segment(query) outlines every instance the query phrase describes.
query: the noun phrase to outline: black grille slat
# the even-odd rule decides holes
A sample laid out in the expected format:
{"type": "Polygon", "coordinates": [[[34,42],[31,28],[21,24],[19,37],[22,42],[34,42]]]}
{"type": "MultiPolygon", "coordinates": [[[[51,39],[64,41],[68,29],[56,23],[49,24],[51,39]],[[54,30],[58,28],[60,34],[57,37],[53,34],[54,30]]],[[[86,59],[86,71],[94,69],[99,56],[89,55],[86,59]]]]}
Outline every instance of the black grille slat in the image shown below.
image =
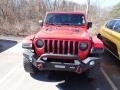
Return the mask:
{"type": "Polygon", "coordinates": [[[57,53],[57,45],[58,47],[57,42],[59,41],[55,40],[54,45],[54,53],[57,53]]]}
{"type": "Polygon", "coordinates": [[[47,42],[49,41],[45,40],[45,48],[44,46],[45,50],[45,53],[49,52],[48,51],[47,42]]]}
{"type": "Polygon", "coordinates": [[[44,40],[45,45],[44,49],[45,53],[49,53],[60,54],[74,54],[74,55],[78,54],[78,47],[79,43],[77,40],[76,42],[72,41],[67,41],[59,40],[61,41],[55,40],[44,40]],[[63,43],[64,41],[64,45],[63,47],[63,43]],[[63,49],[64,49],[64,50],[63,51],[63,49]],[[68,51],[68,49],[69,49],[69,50],[68,51]]]}
{"type": "Polygon", "coordinates": [[[65,45],[64,48],[65,46],[64,53],[64,54],[68,54],[68,41],[65,41],[65,45]]]}
{"type": "Polygon", "coordinates": [[[48,52],[52,52],[52,40],[50,40],[49,45],[49,49],[50,51],[48,52]]]}
{"type": "Polygon", "coordinates": [[[63,42],[64,41],[60,41],[60,49],[59,47],[60,51],[60,54],[62,54],[62,52],[63,46],[62,48],[63,44],[62,46],[63,42]]]}
{"type": "Polygon", "coordinates": [[[78,42],[75,42],[75,54],[78,54],[78,42]]]}
{"type": "Polygon", "coordinates": [[[73,54],[73,41],[71,41],[70,44],[70,54],[73,54]]]}

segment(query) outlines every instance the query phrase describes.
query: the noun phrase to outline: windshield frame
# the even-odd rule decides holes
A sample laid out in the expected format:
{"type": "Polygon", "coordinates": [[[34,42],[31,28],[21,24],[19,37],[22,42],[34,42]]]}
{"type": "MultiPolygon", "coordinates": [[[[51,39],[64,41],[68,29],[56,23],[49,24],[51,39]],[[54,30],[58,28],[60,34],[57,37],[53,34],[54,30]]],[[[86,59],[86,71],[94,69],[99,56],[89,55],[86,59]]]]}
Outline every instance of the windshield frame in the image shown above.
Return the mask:
{"type": "Polygon", "coordinates": [[[44,25],[61,25],[74,26],[86,26],[87,24],[85,15],[81,13],[49,13],[47,14],[46,15],[46,16],[44,20],[44,25]],[[70,16],[75,15],[80,15],[82,17],[83,16],[84,17],[83,21],[84,19],[84,23],[80,25],[81,24],[68,23],[47,23],[46,19],[47,21],[47,16],[51,14],[52,16],[53,14],[58,15],[56,14],[61,15],[59,14],[68,15],[72,15],[70,16]]]}

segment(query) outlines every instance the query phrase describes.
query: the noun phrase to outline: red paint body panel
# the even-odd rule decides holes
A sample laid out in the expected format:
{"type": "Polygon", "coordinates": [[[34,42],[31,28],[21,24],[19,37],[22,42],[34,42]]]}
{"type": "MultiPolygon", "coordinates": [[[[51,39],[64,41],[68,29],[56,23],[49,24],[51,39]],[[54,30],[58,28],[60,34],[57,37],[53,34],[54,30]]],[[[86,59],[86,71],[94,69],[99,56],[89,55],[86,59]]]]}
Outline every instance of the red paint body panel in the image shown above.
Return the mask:
{"type": "Polygon", "coordinates": [[[23,42],[29,43],[33,43],[33,42],[35,35],[34,33],[33,35],[27,36],[24,40],[23,42]]]}
{"type": "Polygon", "coordinates": [[[84,15],[84,13],[76,12],[48,12],[45,14],[77,14],[84,15]]]}
{"type": "MultiPolygon", "coordinates": [[[[88,54],[90,50],[91,46],[91,41],[87,31],[87,27],[86,26],[82,27],[84,26],[66,26],[58,27],[50,25],[51,26],[43,26],[40,31],[36,34],[35,38],[37,39],[41,39],[54,40],[63,40],[70,41],[68,40],[73,41],[79,41],[79,43],[81,42],[85,42],[89,43],[89,47],[86,51],[82,51],[78,50],[78,53],[79,59],[83,59],[86,58],[86,57],[88,54]],[[75,30],[79,30],[79,32],[75,32],[75,30]]],[[[39,56],[44,53],[44,48],[41,49],[37,48],[36,49],[37,56],[38,54],[39,56]]],[[[63,49],[65,49],[64,47],[63,49]]]]}
{"type": "Polygon", "coordinates": [[[102,41],[95,36],[93,37],[92,38],[92,46],[95,48],[104,48],[104,45],[102,41]]]}
{"type": "MultiPolygon", "coordinates": [[[[70,42],[72,42],[73,46],[73,53],[71,54],[75,54],[76,46],[75,46],[76,44],[74,43],[78,42],[77,46],[78,50],[78,53],[77,54],[79,58],[79,60],[83,60],[83,59],[87,58],[88,55],[92,47],[99,48],[103,48],[103,43],[96,37],[92,37],[92,40],[88,33],[87,29],[88,29],[87,25],[81,26],[73,26],[61,25],[63,26],[49,25],[43,24],[43,25],[39,32],[35,35],[28,36],[26,39],[26,40],[30,41],[28,40],[32,41],[35,51],[38,56],[40,56],[45,53],[45,48],[47,48],[48,49],[48,53],[51,53],[49,52],[50,50],[50,40],[52,40],[52,53],[56,53],[54,52],[55,48],[55,41],[57,41],[57,44],[56,44],[58,51],[57,50],[58,55],[60,53],[60,49],[62,49],[63,53],[64,55],[65,48],[66,46],[64,45],[68,45],[68,53],[70,53],[70,42]],[[45,44],[44,44],[44,45],[42,48],[38,48],[36,45],[36,41],[40,39],[44,41],[44,42],[45,43],[45,39],[46,41],[47,39],[47,47],[45,47],[45,45],[45,44]],[[82,52],[79,48],[79,46],[81,42],[85,42],[88,43],[88,47],[87,50],[83,51],[82,52]],[[62,48],[60,46],[60,41],[62,41],[62,48]],[[66,41],[69,43],[65,44],[65,42],[66,41]]],[[[70,12],[66,14],[80,14],[85,15],[82,13],[74,12],[70,12]]],[[[54,12],[55,13],[59,14],[60,13],[67,13],[65,12],[54,12]]],[[[51,13],[47,13],[49,14],[52,14],[53,12],[49,12],[51,13]]]]}
{"type": "Polygon", "coordinates": [[[82,27],[78,26],[80,27],[76,26],[78,27],[74,26],[75,27],[71,26],[64,26],[60,27],[49,25],[51,26],[45,26],[42,28],[41,29],[36,35],[35,38],[51,39],[59,39],[74,40],[89,40],[90,39],[87,31],[87,27],[83,26],[85,27],[82,27]],[[79,30],[79,32],[75,32],[75,30],[79,30]]]}

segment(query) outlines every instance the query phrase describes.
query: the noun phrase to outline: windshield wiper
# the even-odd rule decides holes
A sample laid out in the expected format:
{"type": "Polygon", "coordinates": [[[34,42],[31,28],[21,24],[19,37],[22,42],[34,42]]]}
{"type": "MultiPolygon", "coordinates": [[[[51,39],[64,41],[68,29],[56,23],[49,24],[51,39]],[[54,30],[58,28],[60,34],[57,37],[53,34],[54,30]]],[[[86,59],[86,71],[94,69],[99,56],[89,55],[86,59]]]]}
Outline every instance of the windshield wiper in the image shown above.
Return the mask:
{"type": "Polygon", "coordinates": [[[47,23],[45,24],[51,25],[60,26],[64,25],[75,26],[82,26],[84,25],[70,23],[47,23]]]}
{"type": "Polygon", "coordinates": [[[82,25],[70,23],[63,23],[65,24],[61,24],[64,25],[75,26],[82,26],[82,25]]]}
{"type": "Polygon", "coordinates": [[[61,26],[63,24],[59,23],[45,23],[49,25],[61,26]]]}

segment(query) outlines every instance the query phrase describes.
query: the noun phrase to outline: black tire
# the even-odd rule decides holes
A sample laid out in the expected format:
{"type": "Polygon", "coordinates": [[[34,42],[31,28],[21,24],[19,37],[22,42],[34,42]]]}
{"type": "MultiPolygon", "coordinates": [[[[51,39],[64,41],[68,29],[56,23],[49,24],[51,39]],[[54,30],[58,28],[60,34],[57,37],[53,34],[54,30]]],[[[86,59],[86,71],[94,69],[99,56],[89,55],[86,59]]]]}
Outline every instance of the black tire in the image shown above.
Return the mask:
{"type": "Polygon", "coordinates": [[[97,63],[95,66],[87,70],[86,73],[87,77],[91,79],[95,79],[99,78],[100,74],[100,63],[97,63]]]}
{"type": "Polygon", "coordinates": [[[24,57],[23,59],[23,63],[24,69],[25,71],[32,74],[32,73],[36,73],[37,72],[37,68],[34,66],[33,65],[31,62],[30,63],[28,59],[24,57]]]}

